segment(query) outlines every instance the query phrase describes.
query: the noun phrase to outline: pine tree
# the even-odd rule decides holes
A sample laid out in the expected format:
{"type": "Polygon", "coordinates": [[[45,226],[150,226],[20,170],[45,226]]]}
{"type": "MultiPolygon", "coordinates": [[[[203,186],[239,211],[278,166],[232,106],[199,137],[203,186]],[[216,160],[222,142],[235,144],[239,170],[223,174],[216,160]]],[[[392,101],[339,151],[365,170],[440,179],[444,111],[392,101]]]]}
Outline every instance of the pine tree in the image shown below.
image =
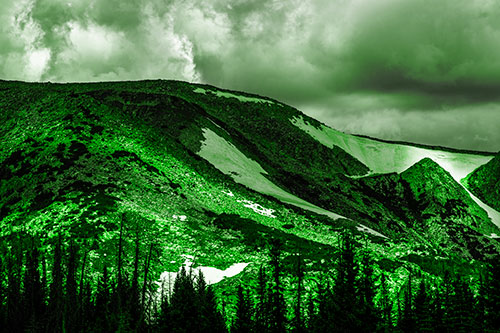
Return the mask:
{"type": "Polygon", "coordinates": [[[142,310],[140,322],[142,323],[147,316],[148,314],[148,310],[147,312],[148,307],[146,303],[146,296],[147,290],[149,283],[149,272],[151,264],[153,252],[154,247],[155,249],[155,245],[152,241],[149,246],[148,254],[146,258],[145,257],[144,268],[144,273],[142,290],[141,297],[141,301],[143,312],[142,310]]]}
{"type": "Polygon", "coordinates": [[[200,317],[200,330],[206,330],[211,328],[211,311],[209,303],[208,305],[207,288],[207,284],[205,280],[204,276],[201,270],[200,270],[196,279],[196,283],[195,287],[197,295],[195,300],[192,301],[196,302],[200,317]]]}
{"type": "Polygon", "coordinates": [[[244,291],[241,285],[238,288],[237,299],[236,314],[231,327],[231,333],[248,333],[252,332],[254,327],[252,319],[252,305],[247,293],[244,291]]]}
{"type": "Polygon", "coordinates": [[[131,321],[130,326],[134,329],[138,330],[142,324],[140,321],[142,316],[142,310],[139,298],[139,271],[140,249],[140,230],[139,223],[136,222],[135,239],[135,251],[133,271],[132,280],[130,288],[130,296],[128,300],[128,305],[130,321],[131,321]]]}
{"type": "Polygon", "coordinates": [[[374,274],[373,263],[366,253],[362,260],[362,266],[359,292],[361,311],[360,310],[361,320],[364,324],[364,330],[374,332],[379,325],[380,321],[379,312],[375,305],[375,301],[374,301],[377,291],[374,274]]]}
{"type": "Polygon", "coordinates": [[[480,274],[479,285],[479,290],[477,296],[476,294],[475,302],[475,306],[476,310],[475,315],[475,321],[478,326],[478,328],[484,328],[485,326],[485,308],[487,289],[486,285],[484,281],[484,278],[482,274],[480,274]]]}
{"type": "Polygon", "coordinates": [[[165,285],[165,281],[162,281],[161,291],[160,298],[160,305],[156,320],[156,327],[159,332],[169,332],[170,330],[169,326],[170,318],[170,311],[169,296],[167,290],[167,286],[165,285]]]}
{"type": "Polygon", "coordinates": [[[94,315],[94,311],[92,299],[92,293],[91,286],[88,281],[81,290],[81,304],[82,308],[80,313],[81,313],[80,323],[82,328],[87,328],[92,327],[94,315]]]}
{"type": "Polygon", "coordinates": [[[215,294],[211,286],[208,286],[206,290],[205,297],[202,303],[201,316],[207,320],[200,321],[206,323],[204,327],[201,327],[201,332],[207,332],[211,331],[216,332],[220,332],[222,333],[227,332],[225,321],[222,315],[217,308],[217,299],[215,294]]]}
{"type": "Polygon", "coordinates": [[[380,306],[382,314],[382,320],[380,324],[380,328],[379,331],[386,332],[392,331],[393,327],[392,316],[392,303],[390,299],[387,279],[385,273],[382,273],[381,278],[381,297],[380,306]]]}
{"type": "Polygon", "coordinates": [[[437,288],[431,301],[432,319],[432,324],[436,332],[445,332],[446,328],[444,320],[445,314],[444,304],[444,300],[446,296],[442,289],[444,288],[437,288]]]}
{"type": "Polygon", "coordinates": [[[98,281],[97,290],[95,298],[95,315],[93,320],[95,324],[95,328],[98,330],[101,329],[104,331],[111,331],[112,327],[111,322],[107,319],[110,318],[110,310],[109,308],[111,301],[110,283],[108,273],[108,267],[104,265],[103,272],[98,281]]]}
{"type": "Polygon", "coordinates": [[[26,272],[24,278],[24,302],[23,306],[25,313],[26,322],[25,324],[28,330],[33,330],[40,326],[45,310],[45,298],[43,291],[39,269],[39,257],[38,246],[32,238],[31,243],[31,247],[26,256],[26,272]]]}
{"type": "Polygon", "coordinates": [[[6,331],[13,332],[22,331],[25,320],[23,310],[21,286],[22,276],[23,256],[23,251],[24,247],[22,242],[21,235],[17,234],[11,239],[11,246],[7,260],[7,284],[8,282],[7,291],[6,314],[7,320],[6,331]]]}
{"type": "Polygon", "coordinates": [[[62,238],[59,234],[54,246],[54,253],[52,271],[52,279],[49,291],[50,292],[49,299],[50,304],[48,312],[50,316],[49,323],[49,327],[52,327],[55,332],[63,331],[64,296],[63,285],[62,256],[62,238]]]}
{"type": "Polygon", "coordinates": [[[412,279],[412,272],[410,271],[404,295],[404,299],[402,313],[399,319],[398,327],[404,332],[416,332],[416,325],[413,306],[413,302],[412,279]]]}
{"type": "Polygon", "coordinates": [[[200,332],[200,327],[199,323],[200,317],[199,309],[196,304],[197,294],[195,289],[191,272],[188,274],[183,266],[175,279],[172,295],[170,302],[170,307],[169,326],[172,332],[200,332]]]}
{"type": "Polygon", "coordinates": [[[67,332],[72,332],[77,330],[78,322],[78,309],[79,307],[78,302],[77,285],[76,278],[77,256],[77,249],[76,245],[73,240],[70,243],[69,252],[69,256],[67,264],[66,285],[65,303],[64,318],[66,328],[65,328],[67,332]]]}
{"type": "Polygon", "coordinates": [[[270,328],[273,333],[285,332],[286,328],[286,308],[281,281],[282,264],[281,263],[281,244],[277,239],[271,242],[270,251],[270,265],[272,268],[272,284],[270,298],[270,328]]]}
{"type": "Polygon", "coordinates": [[[360,302],[356,278],[359,274],[359,268],[355,258],[354,247],[354,241],[353,236],[349,233],[343,233],[341,240],[341,246],[339,260],[337,266],[337,274],[333,291],[334,298],[331,300],[337,304],[332,310],[337,311],[333,314],[336,324],[336,331],[350,331],[355,330],[360,331],[364,331],[364,321],[361,317],[360,311],[362,308],[360,302]]]}
{"type": "Polygon", "coordinates": [[[450,322],[449,329],[454,332],[461,333],[470,332],[478,328],[476,323],[475,323],[473,314],[475,311],[474,304],[475,306],[474,296],[469,287],[461,278],[455,278],[452,282],[454,293],[452,297],[451,296],[452,301],[448,310],[451,312],[451,316],[454,320],[450,322]]]}
{"type": "Polygon", "coordinates": [[[305,327],[309,333],[310,332],[313,331],[313,325],[316,314],[315,300],[311,292],[307,298],[307,314],[305,322],[305,327]]]}
{"type": "Polygon", "coordinates": [[[257,300],[255,312],[255,323],[257,332],[269,332],[269,309],[268,284],[268,280],[266,272],[262,264],[259,269],[258,277],[257,292],[257,300]]]}
{"type": "Polygon", "coordinates": [[[338,304],[334,299],[336,296],[332,293],[332,289],[328,283],[322,283],[325,285],[319,287],[317,300],[318,304],[318,310],[310,319],[310,323],[308,329],[312,332],[336,332],[340,331],[344,329],[339,325],[338,320],[339,318],[335,316],[341,312],[338,304]]]}
{"type": "Polygon", "coordinates": [[[302,303],[303,291],[303,278],[304,274],[301,255],[297,255],[296,258],[297,262],[296,265],[296,272],[297,284],[296,299],[293,322],[293,331],[299,333],[304,332],[305,330],[303,314],[303,307],[302,303]]]}
{"type": "Polygon", "coordinates": [[[485,319],[486,329],[493,331],[500,331],[500,262],[498,257],[497,257],[490,261],[489,266],[486,272],[485,286],[485,297],[484,301],[485,315],[485,319]]]}
{"type": "Polygon", "coordinates": [[[123,236],[124,238],[123,232],[125,216],[125,212],[120,220],[120,226],[118,243],[117,260],[117,290],[116,294],[118,298],[117,301],[118,312],[121,316],[122,307],[122,303],[124,300],[124,295],[123,272],[122,266],[123,258],[123,236]]]}
{"type": "Polygon", "coordinates": [[[455,296],[454,298],[455,292],[453,283],[453,278],[449,271],[446,271],[444,275],[443,280],[441,287],[442,293],[443,318],[443,328],[450,333],[452,326],[453,328],[457,319],[454,309],[455,309],[455,305],[453,304],[455,301],[455,296]]]}
{"type": "Polygon", "coordinates": [[[418,332],[429,332],[434,330],[432,319],[432,315],[431,308],[432,297],[425,281],[422,279],[419,286],[419,289],[415,298],[415,315],[416,327],[418,332]]]}

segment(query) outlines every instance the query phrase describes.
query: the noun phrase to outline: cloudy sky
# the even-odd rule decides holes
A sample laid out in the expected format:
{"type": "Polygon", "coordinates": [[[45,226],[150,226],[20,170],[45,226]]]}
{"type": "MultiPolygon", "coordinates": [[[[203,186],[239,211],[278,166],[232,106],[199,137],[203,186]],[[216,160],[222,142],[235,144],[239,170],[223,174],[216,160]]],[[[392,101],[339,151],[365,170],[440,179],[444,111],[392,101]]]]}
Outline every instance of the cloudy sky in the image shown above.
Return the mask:
{"type": "Polygon", "coordinates": [[[0,0],[0,78],[36,81],[81,81],[130,80],[150,78],[175,79],[207,83],[230,89],[243,90],[277,98],[338,129],[387,139],[402,140],[480,150],[500,151],[500,4],[494,0],[218,0],[0,0]]]}

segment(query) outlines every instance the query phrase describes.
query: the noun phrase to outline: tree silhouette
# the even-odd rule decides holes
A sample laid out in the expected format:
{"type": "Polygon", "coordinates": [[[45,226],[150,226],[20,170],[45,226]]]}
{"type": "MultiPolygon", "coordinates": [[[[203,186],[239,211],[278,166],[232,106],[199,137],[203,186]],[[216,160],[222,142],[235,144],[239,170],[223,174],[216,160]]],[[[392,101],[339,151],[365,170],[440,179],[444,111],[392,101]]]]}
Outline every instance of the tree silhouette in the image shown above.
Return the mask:
{"type": "Polygon", "coordinates": [[[257,288],[257,300],[255,312],[256,330],[258,332],[269,332],[269,323],[270,317],[269,313],[270,309],[269,294],[268,290],[269,286],[268,278],[265,269],[262,264],[259,269],[258,275],[257,288]]]}
{"type": "Polygon", "coordinates": [[[424,277],[416,271],[411,271],[407,279],[399,283],[400,292],[391,293],[388,282],[395,283],[398,277],[385,270],[378,275],[379,267],[369,256],[357,254],[356,241],[350,233],[344,233],[335,266],[324,265],[322,279],[305,269],[301,256],[292,255],[290,261],[283,262],[284,245],[278,241],[269,241],[269,260],[266,265],[261,265],[252,282],[238,286],[236,295],[230,295],[236,279],[226,285],[208,285],[203,275],[181,267],[175,279],[171,294],[164,286],[156,292],[154,284],[155,244],[149,241],[141,253],[141,235],[136,227],[131,240],[124,225],[120,235],[117,229],[114,244],[118,249],[122,240],[121,250],[111,252],[117,256],[107,259],[92,260],[92,249],[89,242],[70,237],[56,236],[49,242],[42,244],[39,238],[21,232],[10,235],[0,247],[0,331],[67,332],[110,332],[117,331],[150,332],[227,332],[226,321],[217,304],[223,301],[232,303],[227,312],[232,315],[231,332],[395,332],[452,332],[499,331],[498,314],[500,274],[497,262],[490,262],[476,281],[471,277],[453,276],[446,271],[442,279],[424,277]],[[471,290],[474,285],[479,285],[477,295],[471,290]],[[398,309],[397,313],[391,313],[395,301],[398,309]],[[123,260],[116,260],[120,252],[123,260]],[[125,258],[134,258],[129,264],[125,258]]]}
{"type": "Polygon", "coordinates": [[[282,244],[277,240],[272,240],[270,247],[270,265],[272,269],[272,280],[270,298],[270,330],[277,333],[281,332],[285,332],[286,322],[286,307],[283,292],[283,288],[281,283],[282,265],[280,255],[281,257],[281,248],[282,244]]]}
{"type": "Polygon", "coordinates": [[[419,332],[429,332],[434,330],[432,315],[431,308],[432,310],[432,294],[423,278],[420,283],[419,288],[417,294],[415,298],[415,312],[416,330],[419,332]]]}
{"type": "Polygon", "coordinates": [[[241,285],[238,287],[237,298],[236,314],[231,327],[231,333],[248,333],[253,332],[254,324],[252,318],[252,307],[251,301],[248,295],[244,290],[241,285]]]}

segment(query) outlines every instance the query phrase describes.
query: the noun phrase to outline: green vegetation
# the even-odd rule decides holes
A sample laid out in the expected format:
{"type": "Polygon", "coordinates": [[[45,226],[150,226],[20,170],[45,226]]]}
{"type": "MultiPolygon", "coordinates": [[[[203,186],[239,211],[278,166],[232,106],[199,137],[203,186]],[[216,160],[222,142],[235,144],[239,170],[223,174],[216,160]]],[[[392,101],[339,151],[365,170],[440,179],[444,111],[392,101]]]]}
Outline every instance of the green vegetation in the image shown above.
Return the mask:
{"type": "Polygon", "coordinates": [[[161,293],[161,273],[180,271],[186,254],[194,257],[194,267],[227,268],[236,263],[249,263],[243,272],[209,287],[203,297],[199,295],[201,279],[181,272],[178,284],[207,301],[211,310],[202,316],[224,317],[225,325],[244,332],[249,322],[261,331],[291,329],[298,331],[331,324],[331,315],[343,319],[348,311],[358,321],[397,326],[398,301],[409,303],[422,279],[429,292],[419,296],[424,303],[438,295],[430,293],[445,284],[446,271],[452,271],[466,281],[474,300],[479,302],[488,260],[498,257],[498,241],[484,236],[497,231],[484,212],[446,171],[430,160],[423,160],[401,174],[366,175],[369,169],[339,147],[328,148],[290,122],[299,115],[314,127],[319,124],[292,108],[275,101],[258,103],[257,97],[242,93],[196,93],[195,89],[221,91],[211,87],[173,81],[146,81],[84,84],[35,84],[0,81],[0,266],[0,303],[5,322],[9,322],[13,311],[24,320],[16,324],[29,331],[47,312],[62,330],[73,331],[85,324],[78,321],[87,318],[93,330],[137,329],[152,330],[178,319],[178,309],[190,296],[182,296],[180,301],[161,293]],[[204,128],[215,133],[261,166],[268,181],[308,202],[346,217],[337,220],[288,204],[244,186],[198,155],[204,142],[204,128]],[[354,302],[344,311],[330,301],[338,297],[354,302]],[[358,230],[359,222],[388,237],[384,238],[358,230]],[[355,267],[356,272],[344,277],[344,265],[355,267]],[[406,301],[402,297],[411,275],[412,280],[406,301]],[[251,98],[247,102],[233,96],[251,98]],[[293,310],[283,311],[283,303],[293,310]]]}

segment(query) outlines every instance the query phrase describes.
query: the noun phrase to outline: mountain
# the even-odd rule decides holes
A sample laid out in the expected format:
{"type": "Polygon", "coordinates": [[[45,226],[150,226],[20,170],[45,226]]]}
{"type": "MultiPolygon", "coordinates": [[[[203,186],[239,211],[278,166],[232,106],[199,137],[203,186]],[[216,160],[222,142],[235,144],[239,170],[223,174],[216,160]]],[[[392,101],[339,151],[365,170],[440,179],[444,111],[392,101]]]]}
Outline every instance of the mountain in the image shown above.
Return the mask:
{"type": "Polygon", "coordinates": [[[470,191],[487,204],[498,211],[500,211],[500,152],[497,156],[487,163],[479,167],[467,176],[464,180],[465,185],[470,191]]]}
{"type": "MultiPolygon", "coordinates": [[[[408,274],[407,267],[439,279],[447,269],[477,276],[483,262],[499,254],[497,214],[499,209],[492,196],[478,190],[498,184],[498,158],[490,154],[388,142],[346,134],[333,129],[291,107],[270,98],[186,82],[152,81],[57,84],[0,81],[0,138],[0,236],[3,240],[27,233],[37,238],[43,251],[53,253],[57,239],[72,239],[85,255],[91,276],[116,262],[117,256],[130,262],[135,253],[142,258],[154,256],[154,263],[147,271],[158,279],[178,271],[185,262],[205,270],[217,284],[219,292],[256,274],[260,264],[268,260],[266,246],[272,239],[281,241],[287,260],[300,252],[309,271],[316,275],[329,270],[327,263],[337,260],[340,239],[347,232],[355,234],[358,253],[366,253],[376,261],[376,273],[387,272],[395,288],[408,274]],[[478,197],[470,194],[460,182],[467,175],[467,187],[478,197]],[[239,268],[224,279],[221,275],[232,267],[239,268]]],[[[132,266],[122,268],[131,276],[132,266]]],[[[291,263],[284,271],[291,275],[291,263]]]]}

